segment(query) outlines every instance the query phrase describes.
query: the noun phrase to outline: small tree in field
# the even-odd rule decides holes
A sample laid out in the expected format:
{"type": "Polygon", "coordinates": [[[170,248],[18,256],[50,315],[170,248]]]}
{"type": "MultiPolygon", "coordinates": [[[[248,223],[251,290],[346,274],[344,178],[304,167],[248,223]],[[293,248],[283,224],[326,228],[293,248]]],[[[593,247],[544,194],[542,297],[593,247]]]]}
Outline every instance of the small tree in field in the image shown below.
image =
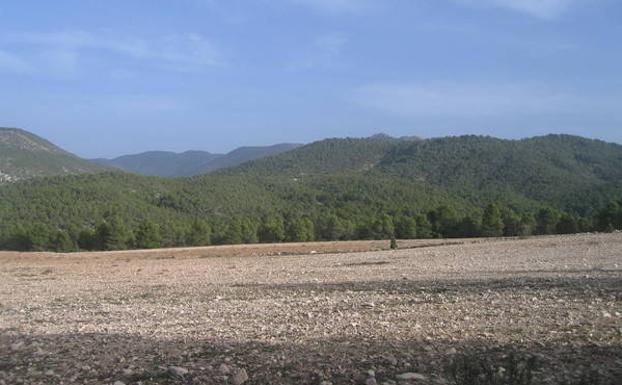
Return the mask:
{"type": "Polygon", "coordinates": [[[397,240],[396,241],[395,237],[392,237],[390,240],[390,249],[394,250],[399,248],[398,247],[397,240]]]}

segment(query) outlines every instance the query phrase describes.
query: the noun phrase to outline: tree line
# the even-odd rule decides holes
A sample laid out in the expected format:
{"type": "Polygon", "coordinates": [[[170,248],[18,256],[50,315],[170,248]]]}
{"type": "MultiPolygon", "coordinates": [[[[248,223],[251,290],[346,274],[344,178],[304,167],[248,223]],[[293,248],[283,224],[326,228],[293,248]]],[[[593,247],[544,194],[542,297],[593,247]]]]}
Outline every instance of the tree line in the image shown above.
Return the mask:
{"type": "Polygon", "coordinates": [[[443,205],[426,212],[417,212],[406,209],[394,212],[385,212],[369,217],[352,219],[332,211],[308,215],[292,212],[269,212],[259,216],[233,216],[227,219],[210,222],[209,218],[175,218],[162,222],[147,218],[131,225],[118,214],[108,212],[100,222],[93,226],[69,226],[65,228],[39,223],[30,225],[18,224],[0,233],[0,245],[2,249],[25,251],[39,251],[48,250],[60,252],[104,250],[145,249],[164,247],[199,246],[227,244],[325,241],[344,240],[479,237],[521,236],[575,233],[593,231],[609,232],[622,229],[622,201],[612,201],[592,216],[588,217],[567,213],[551,207],[545,207],[533,212],[519,212],[496,203],[489,204],[481,212],[461,215],[451,206],[443,205]]]}

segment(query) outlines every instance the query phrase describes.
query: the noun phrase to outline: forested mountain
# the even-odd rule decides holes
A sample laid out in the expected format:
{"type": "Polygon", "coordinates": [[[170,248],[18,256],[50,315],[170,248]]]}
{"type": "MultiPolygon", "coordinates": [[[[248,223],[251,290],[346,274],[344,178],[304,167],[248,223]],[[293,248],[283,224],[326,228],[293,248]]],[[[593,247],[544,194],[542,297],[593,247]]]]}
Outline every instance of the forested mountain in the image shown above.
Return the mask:
{"type": "Polygon", "coordinates": [[[133,175],[119,172],[34,179],[0,187],[0,245],[10,249],[108,249],[229,243],[348,239],[517,235],[561,233],[622,228],[622,146],[573,136],[551,135],[523,140],[504,140],[487,137],[469,136],[421,140],[401,140],[383,136],[360,139],[328,139],[310,144],[279,155],[267,157],[202,176],[171,179],[133,175]]]}
{"type": "Polygon", "coordinates": [[[376,136],[368,138],[338,138],[328,139],[312,143],[276,157],[271,157],[244,164],[239,167],[223,171],[229,174],[243,174],[267,176],[272,175],[302,176],[309,174],[320,174],[325,175],[330,174],[359,173],[372,170],[377,164],[391,149],[403,143],[412,143],[384,136],[376,136]]]}
{"type": "Polygon", "coordinates": [[[622,187],[622,146],[605,142],[567,135],[549,135],[541,137],[519,140],[505,140],[488,137],[474,136],[451,137],[414,141],[394,140],[385,136],[360,139],[329,139],[313,143],[283,155],[255,161],[221,172],[230,175],[286,175],[296,177],[319,174],[363,174],[375,179],[380,176],[404,182],[427,184],[442,188],[477,205],[481,205],[492,200],[527,207],[544,203],[585,214],[595,207],[601,206],[622,187]]]}
{"type": "Polygon", "coordinates": [[[442,138],[396,146],[383,158],[376,169],[380,173],[402,179],[418,180],[445,188],[476,203],[482,204],[491,200],[527,199],[535,202],[546,203],[568,210],[584,214],[606,203],[610,197],[622,191],[622,146],[601,141],[566,135],[549,135],[521,140],[502,140],[488,137],[468,136],[453,138],[442,138]]]}
{"type": "Polygon", "coordinates": [[[46,140],[24,130],[13,128],[0,128],[0,183],[17,181],[34,177],[45,176],[75,174],[102,171],[103,168],[81,159],[59,148],[46,140]]]}
{"type": "Polygon", "coordinates": [[[151,176],[174,177],[193,176],[207,173],[224,168],[235,166],[244,162],[272,155],[277,155],[300,146],[301,145],[285,143],[268,146],[241,147],[226,154],[214,154],[203,151],[188,151],[181,153],[162,151],[151,151],[138,154],[127,155],[111,159],[92,159],[95,163],[142,175],[151,176]]]}
{"type": "Polygon", "coordinates": [[[138,154],[126,155],[111,159],[98,158],[90,161],[99,164],[146,176],[158,176],[167,177],[188,176],[193,175],[206,164],[221,156],[220,154],[213,154],[203,151],[187,151],[182,153],[178,153],[165,151],[150,151],[138,154]]]}

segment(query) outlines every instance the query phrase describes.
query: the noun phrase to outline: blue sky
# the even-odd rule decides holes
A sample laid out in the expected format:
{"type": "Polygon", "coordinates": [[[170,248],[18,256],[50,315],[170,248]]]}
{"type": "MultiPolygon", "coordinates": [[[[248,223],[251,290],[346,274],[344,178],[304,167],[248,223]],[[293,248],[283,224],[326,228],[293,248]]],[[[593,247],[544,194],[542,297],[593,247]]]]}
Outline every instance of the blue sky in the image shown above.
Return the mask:
{"type": "Polygon", "coordinates": [[[615,0],[61,0],[51,1],[5,0],[0,6],[0,126],[22,127],[43,136],[73,152],[86,157],[114,156],[154,149],[181,151],[196,148],[220,153],[242,145],[260,145],[281,142],[308,142],[326,137],[367,136],[381,131],[395,136],[416,135],[428,137],[464,134],[481,134],[513,138],[557,132],[576,134],[622,143],[622,2],[615,0]]]}

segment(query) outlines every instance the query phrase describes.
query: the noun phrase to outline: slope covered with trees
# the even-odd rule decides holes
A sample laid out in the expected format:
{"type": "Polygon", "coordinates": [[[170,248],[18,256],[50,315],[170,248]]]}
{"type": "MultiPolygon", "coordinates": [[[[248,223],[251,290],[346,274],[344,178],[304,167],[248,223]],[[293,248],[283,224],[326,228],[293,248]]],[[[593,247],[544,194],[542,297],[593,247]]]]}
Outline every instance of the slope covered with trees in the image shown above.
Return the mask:
{"type": "Polygon", "coordinates": [[[277,156],[268,157],[204,176],[170,179],[132,175],[118,172],[35,179],[0,187],[0,245],[5,249],[66,251],[80,249],[97,250],[233,243],[351,239],[520,235],[562,233],[622,228],[621,190],[622,146],[577,137],[554,135],[517,141],[472,136],[411,141],[381,137],[362,139],[330,139],[314,143],[277,156]]]}
{"type": "Polygon", "coordinates": [[[382,160],[378,167],[378,171],[403,179],[416,179],[446,188],[470,199],[499,200],[509,203],[513,199],[527,199],[538,202],[543,202],[586,215],[595,207],[603,206],[610,196],[622,189],[622,146],[568,135],[548,135],[548,136],[512,141],[487,137],[467,136],[456,138],[442,138],[395,146],[382,160]]]}
{"type": "Polygon", "coordinates": [[[25,179],[42,176],[63,175],[85,173],[102,171],[103,168],[75,156],[63,150],[46,140],[26,131],[15,128],[0,128],[0,183],[12,182],[25,179]]]}
{"type": "Polygon", "coordinates": [[[98,158],[90,161],[102,165],[146,176],[157,176],[168,177],[187,176],[194,175],[198,170],[202,170],[202,167],[220,156],[219,154],[213,154],[203,151],[188,151],[181,153],[177,153],[165,151],[149,151],[145,153],[126,155],[111,159],[98,158]]]}
{"type": "Polygon", "coordinates": [[[226,154],[214,154],[203,151],[188,151],[181,153],[177,153],[165,151],[151,151],[138,154],[127,155],[111,159],[92,159],[93,162],[101,165],[115,168],[145,176],[179,177],[199,175],[238,165],[245,162],[273,155],[277,155],[294,149],[301,145],[284,143],[268,146],[260,146],[240,147],[226,154]]]}

